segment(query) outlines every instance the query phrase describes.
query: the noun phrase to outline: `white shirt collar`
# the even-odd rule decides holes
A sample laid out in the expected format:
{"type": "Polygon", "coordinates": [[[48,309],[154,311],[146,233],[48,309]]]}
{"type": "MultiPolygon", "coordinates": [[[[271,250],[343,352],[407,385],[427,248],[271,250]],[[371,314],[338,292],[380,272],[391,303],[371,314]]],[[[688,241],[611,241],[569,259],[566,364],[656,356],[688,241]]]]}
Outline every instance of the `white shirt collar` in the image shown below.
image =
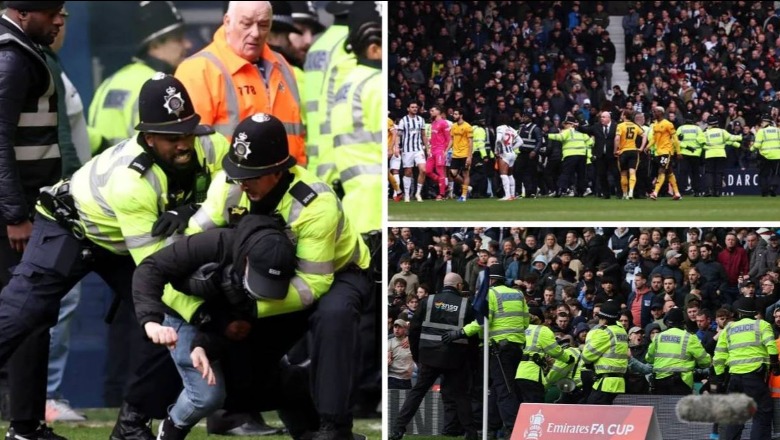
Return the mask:
{"type": "Polygon", "coordinates": [[[25,33],[24,32],[20,25],[13,21],[9,16],[5,14],[1,17],[12,24],[23,33],[25,33]]]}

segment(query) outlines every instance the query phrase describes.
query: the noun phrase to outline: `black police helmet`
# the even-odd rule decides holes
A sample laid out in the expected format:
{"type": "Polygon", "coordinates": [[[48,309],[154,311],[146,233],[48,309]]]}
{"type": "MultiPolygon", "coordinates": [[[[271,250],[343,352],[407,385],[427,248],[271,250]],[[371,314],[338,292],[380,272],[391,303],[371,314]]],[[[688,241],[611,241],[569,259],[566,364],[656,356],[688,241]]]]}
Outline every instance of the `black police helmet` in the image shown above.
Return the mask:
{"type": "Polygon", "coordinates": [[[282,122],[273,115],[262,113],[257,113],[241,121],[236,127],[233,134],[231,147],[228,153],[223,159],[222,164],[228,178],[236,180],[252,179],[287,169],[295,165],[296,161],[289,153],[287,134],[282,122]]]}
{"type": "Polygon", "coordinates": [[[290,33],[301,34],[301,32],[295,27],[293,17],[293,9],[289,2],[285,1],[272,1],[270,2],[273,12],[271,31],[282,33],[290,33]]]}
{"type": "Polygon", "coordinates": [[[184,22],[180,13],[171,1],[140,1],[139,19],[135,27],[137,34],[137,39],[139,48],[144,48],[152,41],[174,31],[180,30],[184,28],[184,22]]]}
{"type": "Polygon", "coordinates": [[[208,126],[199,125],[201,118],[195,111],[190,97],[182,82],[175,77],[159,72],[143,84],[139,97],[139,124],[134,128],[141,132],[148,133],[196,135],[210,134],[214,131],[208,126]]]}
{"type": "Polygon", "coordinates": [[[500,264],[493,264],[488,267],[489,272],[489,275],[490,279],[497,279],[501,280],[505,278],[505,274],[500,264]]]}
{"type": "Polygon", "coordinates": [[[348,21],[349,32],[345,45],[345,50],[361,55],[372,43],[382,45],[382,5],[378,2],[357,2],[351,6],[348,21]]]}
{"type": "Polygon", "coordinates": [[[607,301],[602,305],[598,314],[598,317],[610,320],[616,320],[619,318],[620,310],[619,306],[616,302],[612,301],[607,301]]]}
{"type": "Polygon", "coordinates": [[[757,314],[757,308],[755,298],[751,297],[742,297],[734,302],[733,307],[736,312],[742,316],[753,317],[757,314]]]}
{"type": "Polygon", "coordinates": [[[325,29],[325,26],[319,21],[319,17],[316,10],[313,5],[313,2],[307,1],[290,1],[288,2],[292,7],[292,17],[294,21],[311,27],[314,34],[322,33],[325,29]]]}
{"type": "Polygon", "coordinates": [[[326,5],[325,9],[328,13],[332,14],[337,17],[341,16],[345,16],[349,14],[354,1],[331,1],[326,5]]]}
{"type": "Polygon", "coordinates": [[[684,324],[684,315],[682,309],[676,307],[669,310],[666,314],[664,318],[664,322],[669,326],[675,326],[684,324]]]}
{"type": "Polygon", "coordinates": [[[716,116],[710,116],[707,120],[708,127],[709,126],[716,127],[718,126],[720,121],[719,120],[716,116]]]}

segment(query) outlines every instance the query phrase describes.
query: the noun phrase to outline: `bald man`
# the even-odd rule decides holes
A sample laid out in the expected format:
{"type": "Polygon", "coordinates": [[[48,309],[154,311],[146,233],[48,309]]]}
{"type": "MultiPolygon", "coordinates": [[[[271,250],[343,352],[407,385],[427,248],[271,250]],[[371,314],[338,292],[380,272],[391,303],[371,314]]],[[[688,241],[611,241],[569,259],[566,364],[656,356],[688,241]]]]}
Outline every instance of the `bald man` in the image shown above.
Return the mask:
{"type": "Polygon", "coordinates": [[[583,126],[579,126],[576,130],[589,134],[594,137],[594,144],[592,150],[594,159],[593,163],[595,167],[595,179],[594,183],[597,195],[605,199],[609,199],[612,193],[617,193],[615,189],[615,182],[619,181],[617,175],[617,165],[614,155],[614,142],[617,124],[612,122],[610,112],[605,111],[600,113],[599,118],[599,123],[593,125],[583,126]],[[609,182],[611,176],[612,183],[609,182]]]}
{"type": "Polygon", "coordinates": [[[395,421],[391,423],[390,440],[399,440],[404,436],[407,426],[414,416],[427,392],[438,378],[442,375],[442,385],[455,403],[458,418],[466,433],[465,439],[477,440],[476,428],[472,421],[468,396],[469,372],[467,367],[468,343],[463,339],[451,343],[445,342],[444,338],[450,331],[462,328],[464,324],[474,320],[474,313],[466,297],[461,296],[459,289],[463,284],[463,279],[456,273],[448,273],[444,278],[444,286],[441,292],[430,296],[420,304],[412,319],[409,331],[409,339],[413,358],[419,366],[417,382],[409,393],[395,421]]]}

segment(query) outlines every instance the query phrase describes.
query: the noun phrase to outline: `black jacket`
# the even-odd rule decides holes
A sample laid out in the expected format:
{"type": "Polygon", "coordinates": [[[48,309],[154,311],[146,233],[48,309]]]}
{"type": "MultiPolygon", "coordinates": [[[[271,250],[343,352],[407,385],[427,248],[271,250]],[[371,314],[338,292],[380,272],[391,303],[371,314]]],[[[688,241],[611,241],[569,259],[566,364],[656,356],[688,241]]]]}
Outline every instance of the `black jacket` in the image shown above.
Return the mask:
{"type": "Polygon", "coordinates": [[[592,148],[593,154],[597,159],[606,158],[609,160],[614,160],[614,141],[616,133],[616,128],[617,124],[613,121],[611,121],[606,138],[604,135],[604,126],[599,122],[592,125],[578,127],[577,130],[581,132],[594,136],[594,144],[592,148]]]}
{"type": "Polygon", "coordinates": [[[62,166],[58,150],[54,157],[31,160],[19,160],[14,147],[53,145],[58,143],[57,119],[45,126],[32,126],[34,120],[20,127],[21,114],[33,115],[57,113],[57,94],[51,92],[52,78],[41,51],[26,35],[4,18],[0,18],[0,189],[0,235],[5,235],[5,225],[21,223],[32,216],[35,200],[41,187],[54,184],[60,179],[62,166]],[[39,103],[39,99],[47,95],[48,101],[39,103]]]}

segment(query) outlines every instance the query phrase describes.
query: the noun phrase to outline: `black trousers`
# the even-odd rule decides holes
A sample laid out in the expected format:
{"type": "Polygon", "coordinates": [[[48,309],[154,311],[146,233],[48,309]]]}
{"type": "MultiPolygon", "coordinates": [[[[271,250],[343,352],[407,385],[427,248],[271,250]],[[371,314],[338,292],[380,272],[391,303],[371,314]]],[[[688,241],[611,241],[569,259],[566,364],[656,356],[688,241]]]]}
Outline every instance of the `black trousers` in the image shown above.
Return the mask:
{"type": "Polygon", "coordinates": [[[537,194],[537,190],[536,174],[537,172],[537,157],[531,158],[530,155],[531,151],[521,150],[517,157],[513,172],[516,182],[517,192],[520,193],[519,184],[522,183],[525,188],[525,197],[531,197],[537,194]]]}
{"type": "Polygon", "coordinates": [[[687,385],[681,378],[673,376],[661,379],[656,379],[654,382],[654,389],[653,394],[660,395],[690,395],[692,392],[692,388],[687,385]]]}
{"type": "MultiPolygon", "coordinates": [[[[757,405],[757,410],[752,419],[752,427],[750,435],[750,440],[770,439],[772,434],[773,401],[764,374],[756,372],[745,374],[731,374],[728,389],[728,393],[744,393],[755,400],[757,405]]],[[[741,438],[744,425],[727,425],[725,429],[726,434],[723,440],[737,440],[741,438]]]]}
{"type": "Polygon", "coordinates": [[[392,432],[400,431],[405,432],[407,426],[411,421],[428,391],[438,378],[442,376],[441,390],[442,394],[449,394],[450,398],[456,402],[458,418],[466,433],[477,433],[472,421],[468,392],[469,374],[467,369],[462,367],[450,369],[421,364],[419,369],[417,381],[407,396],[395,422],[392,426],[392,432]]]}
{"type": "Polygon", "coordinates": [[[771,192],[775,192],[777,185],[774,181],[778,173],[778,167],[780,163],[780,160],[771,160],[767,159],[760,155],[758,160],[759,164],[759,173],[758,177],[762,195],[767,195],[771,192]]]}
{"type": "Polygon", "coordinates": [[[595,389],[593,389],[588,396],[585,403],[591,405],[611,405],[618,394],[605,392],[595,389]]]}
{"type": "Polygon", "coordinates": [[[517,389],[519,390],[521,397],[523,403],[545,403],[545,387],[539,382],[526,379],[516,379],[517,389]]]}
{"type": "Polygon", "coordinates": [[[707,189],[711,195],[720,196],[722,189],[722,182],[726,161],[726,157],[718,157],[714,158],[704,159],[706,175],[706,183],[707,189]]]}
{"type": "Polygon", "coordinates": [[[489,362],[490,384],[490,390],[491,394],[496,396],[496,402],[500,416],[503,422],[503,426],[511,433],[520,403],[516,388],[514,378],[519,364],[522,357],[522,349],[519,344],[507,343],[503,345],[491,343],[489,362]]]}
{"type": "Polygon", "coordinates": [[[548,193],[556,190],[557,186],[557,181],[561,172],[561,159],[548,159],[544,172],[544,181],[545,189],[548,193]]]}
{"type": "Polygon", "coordinates": [[[696,194],[703,192],[702,183],[702,158],[699,156],[690,156],[684,155],[682,160],[677,163],[679,163],[678,178],[678,186],[681,192],[686,189],[690,178],[690,183],[693,193],[696,194]]]}
{"type": "MultiPolygon", "coordinates": [[[[79,281],[90,272],[96,272],[127,304],[132,304],[131,293],[131,281],[135,265],[131,257],[116,255],[87,241],[78,241],[70,232],[59,225],[41,216],[37,216],[33,226],[33,231],[27,247],[8,284],[0,294],[0,367],[9,363],[10,375],[14,375],[14,365],[8,361],[14,353],[21,356],[28,356],[25,360],[25,374],[29,374],[30,382],[26,383],[15,376],[12,381],[24,390],[11,389],[14,408],[11,415],[13,420],[40,420],[44,418],[45,407],[49,336],[48,329],[57,323],[60,299],[79,281]],[[35,349],[28,351],[25,340],[31,335],[35,335],[35,349]]],[[[143,372],[146,387],[154,388],[158,392],[168,384],[170,379],[179,377],[166,348],[139,341],[139,346],[145,345],[151,353],[165,354],[165,359],[169,364],[173,375],[168,377],[155,376],[152,372],[143,372]]],[[[167,407],[173,400],[165,402],[155,402],[157,406],[167,407]]]]}
{"type": "Polygon", "coordinates": [[[616,158],[603,155],[603,156],[597,157],[594,162],[595,168],[595,177],[597,190],[595,187],[594,189],[598,195],[605,197],[614,194],[620,194],[620,191],[615,191],[614,184],[616,181],[615,176],[617,172],[616,158]],[[609,183],[611,177],[613,183],[609,183]]]}
{"type": "Polygon", "coordinates": [[[560,177],[558,180],[558,189],[561,193],[567,191],[573,182],[575,182],[575,174],[576,176],[576,191],[577,195],[581,195],[584,193],[586,185],[586,158],[583,154],[582,156],[569,156],[563,159],[560,177]]]}

